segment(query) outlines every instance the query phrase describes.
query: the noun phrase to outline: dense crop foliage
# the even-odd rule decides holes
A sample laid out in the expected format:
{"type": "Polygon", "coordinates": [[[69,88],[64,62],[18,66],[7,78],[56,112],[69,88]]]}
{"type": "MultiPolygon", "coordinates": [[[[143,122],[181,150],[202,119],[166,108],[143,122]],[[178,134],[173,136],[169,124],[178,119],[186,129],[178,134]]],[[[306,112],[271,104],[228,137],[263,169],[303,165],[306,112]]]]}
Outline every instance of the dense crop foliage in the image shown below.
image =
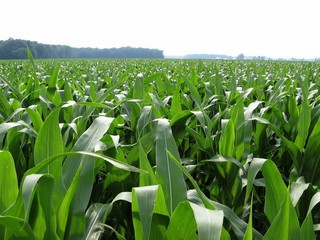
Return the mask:
{"type": "Polygon", "coordinates": [[[30,54],[29,61],[0,61],[0,190],[0,239],[138,239],[316,239],[316,234],[320,227],[319,203],[320,199],[320,109],[318,92],[320,87],[320,65],[315,63],[284,62],[155,60],[91,60],[35,61],[30,54]]]}

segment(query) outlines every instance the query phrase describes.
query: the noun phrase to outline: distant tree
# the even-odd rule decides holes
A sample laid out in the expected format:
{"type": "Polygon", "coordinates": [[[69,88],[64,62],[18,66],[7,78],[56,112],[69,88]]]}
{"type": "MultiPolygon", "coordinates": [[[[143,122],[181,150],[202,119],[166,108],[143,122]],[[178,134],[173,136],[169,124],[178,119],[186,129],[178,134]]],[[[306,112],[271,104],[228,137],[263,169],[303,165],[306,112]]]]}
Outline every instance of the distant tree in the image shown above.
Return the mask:
{"type": "Polygon", "coordinates": [[[243,53],[239,54],[236,58],[238,60],[243,60],[245,57],[243,53]]]}
{"type": "Polygon", "coordinates": [[[157,49],[137,48],[126,47],[118,48],[105,49],[91,48],[74,48],[69,46],[61,45],[53,45],[37,43],[38,42],[10,38],[5,41],[0,41],[0,59],[20,59],[27,58],[27,48],[28,46],[32,53],[35,58],[164,58],[163,51],[157,49]]]}

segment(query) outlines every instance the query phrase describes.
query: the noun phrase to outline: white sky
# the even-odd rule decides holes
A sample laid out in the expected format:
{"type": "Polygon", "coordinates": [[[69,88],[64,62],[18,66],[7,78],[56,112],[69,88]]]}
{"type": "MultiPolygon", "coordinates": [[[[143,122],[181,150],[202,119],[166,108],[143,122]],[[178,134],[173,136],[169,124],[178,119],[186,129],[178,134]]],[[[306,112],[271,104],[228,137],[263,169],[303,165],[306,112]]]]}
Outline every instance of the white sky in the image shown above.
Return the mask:
{"type": "Polygon", "coordinates": [[[75,47],[93,47],[106,48],[128,46],[136,47],[157,48],[163,50],[165,55],[183,55],[193,53],[215,53],[236,56],[241,53],[248,55],[262,55],[270,57],[280,57],[289,58],[293,57],[310,58],[320,57],[320,0],[314,0],[196,0],[87,0],[0,0],[0,40],[5,40],[9,37],[36,41],[41,43],[60,44],[69,45],[75,47]]]}

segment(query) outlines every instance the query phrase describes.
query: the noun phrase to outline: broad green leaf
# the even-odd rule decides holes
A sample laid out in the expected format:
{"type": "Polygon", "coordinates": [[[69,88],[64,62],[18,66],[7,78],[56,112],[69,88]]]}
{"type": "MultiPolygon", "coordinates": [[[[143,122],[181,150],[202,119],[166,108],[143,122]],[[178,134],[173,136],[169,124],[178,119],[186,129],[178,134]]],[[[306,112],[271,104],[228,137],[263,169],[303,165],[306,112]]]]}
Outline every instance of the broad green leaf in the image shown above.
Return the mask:
{"type": "MultiPolygon", "coordinates": [[[[69,236],[70,232],[70,225],[72,218],[72,214],[75,203],[75,197],[78,189],[81,170],[82,170],[83,163],[81,162],[78,168],[75,176],[71,184],[67,190],[67,191],[59,209],[57,216],[57,232],[61,240],[62,239],[67,238],[69,236]]],[[[84,232],[84,229],[80,229],[80,231],[84,232]]]]}
{"type": "Polygon", "coordinates": [[[139,184],[140,187],[144,186],[155,185],[157,184],[157,180],[154,172],[152,168],[145,152],[142,145],[141,146],[141,142],[139,142],[139,163],[140,169],[147,171],[145,172],[147,173],[140,173],[139,184]]]}
{"type": "Polygon", "coordinates": [[[315,230],[313,226],[312,214],[310,213],[308,213],[301,226],[300,235],[300,239],[303,240],[314,240],[316,239],[315,230]]]}
{"type": "MultiPolygon", "coordinates": [[[[298,219],[294,208],[291,201],[290,196],[288,191],[287,190],[283,199],[282,198],[282,203],[278,210],[278,211],[274,219],[271,221],[271,225],[265,235],[263,239],[269,240],[280,239],[300,239],[300,228],[298,219]]],[[[268,189],[268,185],[266,185],[266,189],[268,189]]],[[[264,163],[268,165],[268,162],[264,163]]]]}
{"type": "MultiPolygon", "coordinates": [[[[279,171],[275,164],[272,161],[269,160],[265,161],[262,168],[262,172],[265,180],[266,189],[265,198],[265,202],[264,211],[270,223],[273,223],[280,210],[284,200],[284,199],[288,197],[286,195],[288,190],[283,181],[279,171]]],[[[287,208],[292,205],[291,199],[288,200],[288,202],[291,202],[286,205],[287,208]]]]}
{"type": "Polygon", "coordinates": [[[133,91],[133,98],[136,99],[143,99],[144,93],[144,81],[142,76],[137,76],[135,80],[133,91]]]}
{"type": "Polygon", "coordinates": [[[234,128],[235,134],[235,155],[236,159],[241,160],[242,157],[244,152],[244,141],[245,131],[245,127],[243,124],[245,119],[244,110],[244,106],[243,99],[240,99],[231,110],[230,112],[231,116],[230,118],[234,124],[235,130],[234,128]]]}
{"type": "Polygon", "coordinates": [[[152,186],[147,186],[143,187],[133,188],[132,193],[132,206],[133,222],[135,230],[135,238],[138,239],[146,239],[144,240],[150,239],[150,235],[152,219],[154,206],[158,189],[157,184],[152,186]]]}
{"type": "Polygon", "coordinates": [[[173,213],[170,219],[170,222],[165,236],[164,239],[168,240],[172,239],[183,240],[198,240],[199,238],[196,233],[197,227],[196,218],[195,220],[194,212],[191,207],[189,202],[187,201],[182,201],[177,207],[173,213]]]}
{"type": "Polygon", "coordinates": [[[10,115],[11,115],[13,110],[12,109],[8,101],[8,100],[2,92],[0,92],[0,111],[1,115],[3,115],[7,120],[10,115]]]}
{"type": "Polygon", "coordinates": [[[235,136],[234,125],[232,120],[231,119],[227,120],[228,119],[223,119],[221,123],[222,127],[222,131],[221,136],[219,142],[219,151],[220,155],[231,157],[235,156],[234,155],[234,150],[235,136]]]}
{"type": "Polygon", "coordinates": [[[245,200],[244,204],[248,202],[249,198],[250,195],[252,190],[254,181],[256,177],[256,176],[263,166],[267,159],[258,158],[254,158],[250,165],[248,172],[247,180],[247,184],[246,191],[245,200]]]}
{"type": "MultiPolygon", "coordinates": [[[[170,157],[170,158],[181,170],[191,183],[195,190],[189,190],[188,193],[188,199],[192,202],[193,202],[197,204],[204,204],[204,206],[208,209],[215,210],[222,210],[224,214],[225,218],[227,218],[231,225],[235,233],[238,237],[243,237],[245,233],[247,228],[247,224],[234,213],[232,209],[227,206],[211,200],[204,194],[197,183],[190,174],[173,155],[169,152],[168,153],[170,157]]],[[[262,235],[254,229],[254,235],[256,239],[262,239],[262,235]]],[[[224,230],[222,230],[222,233],[224,233],[224,230]]]]}
{"type": "Polygon", "coordinates": [[[104,224],[103,226],[104,221],[104,217],[106,214],[108,207],[109,209],[109,204],[93,203],[86,212],[85,219],[86,217],[86,230],[85,234],[83,238],[85,240],[94,240],[99,239],[99,238],[104,231],[104,224]]]}
{"type": "Polygon", "coordinates": [[[301,106],[298,123],[297,124],[297,129],[298,133],[295,140],[296,145],[298,146],[301,151],[304,148],[309,131],[309,129],[311,121],[311,113],[312,109],[309,105],[308,96],[309,98],[309,82],[308,75],[307,73],[305,77],[303,80],[301,76],[302,75],[298,76],[298,81],[301,87],[302,93],[302,101],[301,106]]]}
{"type": "Polygon", "coordinates": [[[296,144],[288,139],[282,134],[277,126],[273,124],[270,124],[271,129],[280,137],[283,145],[287,149],[291,156],[295,167],[300,170],[302,161],[301,152],[296,144]]]}
{"type": "Polygon", "coordinates": [[[305,183],[304,179],[301,176],[297,181],[293,182],[290,186],[290,194],[293,206],[295,207],[305,190],[307,190],[310,184],[309,183],[305,183]]]}
{"type": "Polygon", "coordinates": [[[34,130],[35,130],[38,134],[43,124],[42,118],[41,118],[40,114],[36,110],[32,109],[30,107],[26,109],[26,111],[30,117],[31,120],[33,125],[34,130]]]}
{"type": "Polygon", "coordinates": [[[36,238],[43,238],[58,239],[56,232],[56,222],[55,215],[52,204],[54,187],[54,179],[52,175],[46,174],[32,174],[27,176],[24,180],[22,187],[22,195],[24,203],[25,215],[25,221],[34,221],[34,229],[36,238]],[[38,214],[32,211],[33,203],[38,200],[41,207],[41,209],[38,214]],[[35,194],[39,194],[36,199],[35,194]]]}
{"type": "Polygon", "coordinates": [[[320,192],[316,192],[318,193],[314,194],[310,201],[308,210],[308,214],[311,213],[312,209],[320,202],[320,192]]]}
{"type": "Polygon", "coordinates": [[[183,140],[185,136],[186,123],[190,117],[194,114],[188,110],[184,110],[186,111],[181,111],[174,115],[171,120],[170,123],[172,129],[172,133],[177,143],[177,145],[180,145],[183,140]]]}
{"type": "MultiPolygon", "coordinates": [[[[81,156],[82,155],[94,158],[98,158],[103,160],[118,168],[128,171],[136,172],[138,173],[142,172],[143,173],[147,173],[143,170],[139,169],[135,167],[119,161],[115,159],[99,154],[88,152],[78,151],[76,152],[67,152],[60,154],[55,155],[48,158],[43,161],[37,165],[27,171],[25,175],[28,175],[37,173],[41,172],[41,170],[47,167],[47,165],[59,158],[61,157],[70,156],[68,155],[73,156],[75,157],[79,155],[81,156]]],[[[82,158],[84,157],[79,157],[82,158]]],[[[91,160],[93,159],[88,159],[91,160]]]]}
{"type": "MultiPolygon", "coordinates": [[[[62,137],[59,126],[59,119],[60,107],[50,113],[42,125],[36,140],[34,147],[34,161],[36,165],[40,163],[45,159],[51,156],[65,152],[64,151],[64,146],[62,137]]],[[[52,174],[55,180],[55,186],[54,205],[55,211],[59,207],[66,191],[64,185],[62,181],[62,164],[63,158],[57,159],[48,165],[46,170],[42,171],[47,173],[52,174]]]]}
{"type": "Polygon", "coordinates": [[[308,104],[307,99],[304,99],[302,103],[301,109],[300,111],[299,120],[297,124],[298,135],[297,136],[295,140],[295,143],[299,148],[301,151],[304,147],[308,136],[311,119],[311,109],[308,104]]]}
{"type": "Polygon", "coordinates": [[[170,214],[172,214],[176,206],[182,201],[186,200],[186,186],[183,175],[181,171],[178,166],[171,161],[169,156],[168,151],[179,161],[180,159],[176,144],[172,134],[171,129],[169,123],[167,119],[159,119],[158,122],[156,136],[156,160],[157,166],[156,175],[158,182],[162,187],[164,192],[168,209],[170,214]]]}
{"type": "MultiPolygon", "coordinates": [[[[70,234],[76,236],[83,234],[82,229],[84,226],[84,214],[90,199],[91,194],[94,180],[94,160],[89,156],[82,155],[81,158],[75,156],[69,155],[65,160],[62,168],[63,180],[66,188],[69,188],[79,166],[83,159],[83,165],[75,199],[77,203],[74,207],[73,216],[73,226],[70,234]]],[[[114,118],[110,118],[101,116],[94,120],[90,127],[83,133],[77,141],[71,151],[93,151],[96,145],[108,129],[114,118]]]]}
{"type": "Polygon", "coordinates": [[[319,162],[320,154],[320,118],[319,118],[312,131],[307,143],[304,156],[303,163],[301,171],[301,175],[305,177],[306,181],[314,184],[317,185],[320,183],[320,166],[319,162]]]}
{"type": "MultiPolygon", "coordinates": [[[[74,152],[78,151],[89,152],[93,151],[96,145],[108,129],[110,125],[114,119],[100,116],[101,117],[96,118],[92,124],[87,130],[86,132],[82,134],[75,144],[71,151],[74,152]]],[[[63,174],[63,179],[66,187],[70,186],[77,169],[80,164],[82,160],[75,156],[68,156],[65,160],[62,168],[63,174]]],[[[87,167],[91,169],[93,161],[87,161],[91,163],[87,167]]],[[[82,167],[86,168],[86,164],[82,167]]]]}
{"type": "Polygon", "coordinates": [[[1,123],[0,126],[0,136],[4,136],[10,129],[18,126],[22,126],[22,123],[20,122],[8,122],[4,123],[1,123]]]}
{"type": "Polygon", "coordinates": [[[179,84],[176,88],[172,97],[172,101],[170,111],[171,111],[171,115],[174,116],[178,114],[178,113],[182,111],[180,97],[180,87],[179,84]]]}
{"type": "Polygon", "coordinates": [[[60,69],[59,65],[58,67],[55,67],[52,73],[48,82],[48,88],[52,88],[56,89],[59,71],[60,69]]]}
{"type": "Polygon", "coordinates": [[[15,202],[18,195],[19,188],[18,187],[18,183],[15,166],[14,161],[10,152],[6,151],[0,151],[0,190],[1,194],[0,199],[0,214],[1,214],[9,207],[15,202]]]}
{"type": "Polygon", "coordinates": [[[132,193],[130,192],[121,192],[116,196],[110,204],[103,204],[97,203],[93,205],[90,206],[86,213],[86,232],[82,238],[80,239],[96,239],[100,237],[103,232],[102,226],[103,227],[105,227],[115,232],[119,240],[120,239],[124,239],[123,236],[114,229],[108,225],[104,224],[103,224],[106,220],[108,216],[108,215],[112,209],[114,203],[118,201],[125,201],[131,203],[132,203],[132,193]]]}
{"type": "Polygon", "coordinates": [[[187,78],[186,77],[185,82],[187,85],[189,89],[191,97],[199,110],[202,110],[201,99],[201,98],[197,89],[191,81],[187,78]]]}
{"type": "MultiPolygon", "coordinates": [[[[222,204],[215,201],[213,201],[206,197],[202,191],[201,190],[197,191],[198,186],[195,190],[189,190],[188,193],[188,200],[192,202],[198,204],[198,205],[202,203],[206,205],[210,204],[208,207],[206,206],[207,210],[209,206],[210,209],[222,210],[225,218],[226,218],[231,225],[234,232],[237,236],[239,238],[243,238],[248,227],[248,224],[236,215],[232,209],[227,206],[222,204]]],[[[253,234],[255,239],[262,239],[263,236],[257,231],[258,230],[253,229],[253,234]]],[[[226,229],[222,229],[222,237],[224,234],[226,229]]]]}
{"type": "Polygon", "coordinates": [[[223,211],[219,210],[211,210],[193,203],[189,203],[193,211],[196,220],[199,238],[200,239],[208,240],[219,239],[222,231],[223,225],[223,211]]]}
{"type": "Polygon", "coordinates": [[[3,240],[32,240],[36,239],[30,226],[28,223],[26,223],[24,219],[18,218],[11,216],[1,216],[0,214],[0,223],[1,225],[6,227],[7,229],[6,235],[4,236],[3,240]]]}

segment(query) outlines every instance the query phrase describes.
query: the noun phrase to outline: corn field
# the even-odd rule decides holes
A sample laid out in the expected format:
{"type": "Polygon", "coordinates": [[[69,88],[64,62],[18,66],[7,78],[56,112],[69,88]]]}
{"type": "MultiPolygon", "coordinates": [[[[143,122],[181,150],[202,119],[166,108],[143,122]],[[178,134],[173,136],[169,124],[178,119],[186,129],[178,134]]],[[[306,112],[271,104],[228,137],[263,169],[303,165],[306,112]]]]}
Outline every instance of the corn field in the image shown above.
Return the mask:
{"type": "Polygon", "coordinates": [[[0,239],[149,239],[153,240],[172,239],[295,239],[307,240],[319,238],[320,222],[320,163],[320,63],[302,62],[196,60],[35,60],[29,50],[29,60],[0,61],[0,239]]]}

